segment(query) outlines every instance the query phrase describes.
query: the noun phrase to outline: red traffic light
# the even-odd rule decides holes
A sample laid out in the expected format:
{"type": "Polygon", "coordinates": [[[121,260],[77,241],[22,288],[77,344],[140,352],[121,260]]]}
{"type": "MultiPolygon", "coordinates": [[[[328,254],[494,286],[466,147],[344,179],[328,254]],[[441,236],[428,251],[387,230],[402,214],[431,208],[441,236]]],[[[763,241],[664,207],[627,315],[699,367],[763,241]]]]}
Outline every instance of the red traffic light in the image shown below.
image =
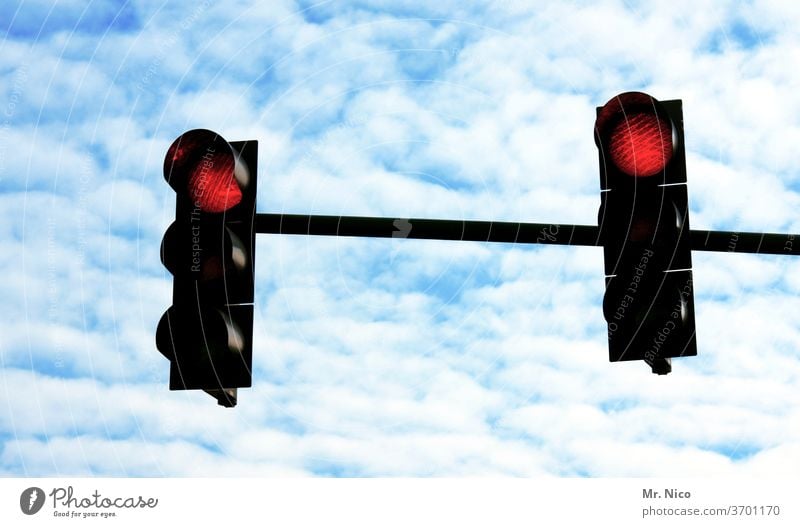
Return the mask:
{"type": "Polygon", "coordinates": [[[254,221],[256,210],[257,178],[257,140],[228,142],[215,132],[197,128],[181,135],[168,148],[164,163],[164,178],[175,191],[175,220],[166,231],[161,246],[161,260],[173,276],[173,304],[161,319],[156,330],[156,347],[170,362],[170,390],[203,390],[215,397],[221,406],[236,406],[238,388],[252,386],[252,368],[255,236],[254,221]]]}
{"type": "Polygon", "coordinates": [[[249,174],[246,166],[239,160],[238,156],[229,143],[213,131],[202,129],[196,129],[187,132],[178,137],[169,148],[164,163],[165,180],[178,192],[188,192],[194,207],[200,211],[210,213],[222,213],[239,204],[242,199],[242,191],[249,184],[249,174]]]}
{"type": "Polygon", "coordinates": [[[657,100],[646,94],[638,92],[626,92],[611,99],[603,106],[598,115],[595,127],[595,139],[599,146],[606,151],[610,161],[622,172],[633,177],[648,177],[660,173],[670,161],[677,147],[677,137],[675,129],[669,117],[657,100]]]}

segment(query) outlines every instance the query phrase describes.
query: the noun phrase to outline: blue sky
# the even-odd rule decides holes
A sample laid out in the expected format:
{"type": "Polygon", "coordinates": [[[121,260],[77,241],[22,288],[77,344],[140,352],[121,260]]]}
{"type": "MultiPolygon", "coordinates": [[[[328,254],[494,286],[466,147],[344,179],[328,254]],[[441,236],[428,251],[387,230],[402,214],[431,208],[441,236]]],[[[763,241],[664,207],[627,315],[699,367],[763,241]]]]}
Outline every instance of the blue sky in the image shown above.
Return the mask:
{"type": "Polygon", "coordinates": [[[253,389],[242,390],[236,410],[223,409],[202,392],[169,392],[168,363],[154,347],[155,326],[171,301],[171,277],[157,258],[160,239],[173,217],[174,194],[162,177],[163,156],[172,140],[188,128],[211,128],[230,140],[259,140],[259,211],[593,224],[600,201],[593,130],[594,109],[619,92],[637,90],[683,102],[692,228],[800,233],[796,145],[800,142],[799,8],[784,2],[435,2],[406,1],[250,2],[161,2],[127,1],[5,2],[0,9],[0,212],[2,322],[0,326],[0,475],[221,476],[750,476],[796,474],[800,458],[800,261],[789,257],[693,253],[699,357],[674,361],[671,376],[655,377],[643,363],[607,363],[601,249],[401,240],[258,236],[253,389]]]}

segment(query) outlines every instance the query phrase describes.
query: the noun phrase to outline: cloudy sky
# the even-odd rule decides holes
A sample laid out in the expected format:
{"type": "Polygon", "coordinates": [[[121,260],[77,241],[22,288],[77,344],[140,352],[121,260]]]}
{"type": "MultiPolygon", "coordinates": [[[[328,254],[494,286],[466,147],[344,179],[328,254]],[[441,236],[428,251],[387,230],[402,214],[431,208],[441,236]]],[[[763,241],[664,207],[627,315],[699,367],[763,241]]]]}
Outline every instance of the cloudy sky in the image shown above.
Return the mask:
{"type": "Polygon", "coordinates": [[[692,228],[800,233],[800,67],[800,6],[780,1],[389,1],[262,1],[210,2],[27,0],[0,3],[0,245],[0,307],[0,475],[219,476],[716,476],[795,475],[800,467],[800,260],[787,257],[694,252],[698,357],[673,360],[673,374],[655,377],[644,363],[608,363],[601,249],[387,239],[382,240],[258,235],[253,389],[240,390],[238,407],[226,410],[201,391],[169,392],[168,362],[154,347],[155,324],[171,302],[171,277],[158,260],[160,237],[173,218],[175,194],[162,178],[162,162],[169,143],[186,129],[211,128],[230,140],[260,141],[258,211],[593,224],[600,201],[593,127],[595,108],[619,92],[635,90],[683,101],[692,228]]]}

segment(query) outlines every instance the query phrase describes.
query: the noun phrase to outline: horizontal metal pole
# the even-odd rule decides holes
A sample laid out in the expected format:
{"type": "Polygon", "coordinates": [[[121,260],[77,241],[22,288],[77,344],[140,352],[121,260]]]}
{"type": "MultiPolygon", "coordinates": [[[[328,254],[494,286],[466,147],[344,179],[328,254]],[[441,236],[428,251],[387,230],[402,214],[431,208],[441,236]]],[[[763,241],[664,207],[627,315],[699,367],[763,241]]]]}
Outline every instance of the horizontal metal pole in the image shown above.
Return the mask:
{"type": "MultiPolygon", "coordinates": [[[[546,223],[530,223],[402,218],[287,214],[271,214],[259,213],[254,220],[256,233],[391,238],[494,242],[505,243],[542,244],[580,246],[602,246],[599,228],[595,226],[546,223]]],[[[800,255],[800,235],[765,233],[748,233],[724,231],[691,230],[690,235],[691,250],[745,253],[800,255]]]]}
{"type": "Polygon", "coordinates": [[[800,235],[791,234],[720,231],[691,230],[691,249],[697,251],[708,251],[742,253],[792,255],[800,255],[800,235]]]}
{"type": "Polygon", "coordinates": [[[458,220],[338,216],[282,214],[256,214],[255,229],[257,233],[342,236],[471,241],[517,243],[597,246],[598,227],[591,226],[458,220]]]}

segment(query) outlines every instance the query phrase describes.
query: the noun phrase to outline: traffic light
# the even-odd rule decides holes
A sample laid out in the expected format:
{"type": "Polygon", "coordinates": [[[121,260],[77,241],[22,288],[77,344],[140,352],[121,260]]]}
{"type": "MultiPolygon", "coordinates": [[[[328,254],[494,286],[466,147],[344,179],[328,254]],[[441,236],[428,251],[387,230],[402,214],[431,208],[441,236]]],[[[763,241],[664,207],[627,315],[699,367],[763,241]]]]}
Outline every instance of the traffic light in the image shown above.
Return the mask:
{"type": "Polygon", "coordinates": [[[595,140],[599,150],[601,193],[601,203],[598,220],[604,251],[606,291],[603,303],[604,316],[608,324],[609,361],[645,360],[658,375],[671,372],[671,357],[696,356],[694,309],[684,137],[681,100],[660,102],[645,93],[627,92],[613,98],[597,110],[595,140]]]}
{"type": "Polygon", "coordinates": [[[257,141],[228,142],[211,130],[197,129],[182,134],[170,146],[164,161],[164,177],[176,193],[176,218],[164,235],[161,247],[161,260],[173,276],[173,304],[162,317],[156,331],[156,348],[171,361],[170,390],[203,389],[217,399],[221,406],[235,407],[238,387],[251,387],[254,279],[257,148],[257,141]]]}

